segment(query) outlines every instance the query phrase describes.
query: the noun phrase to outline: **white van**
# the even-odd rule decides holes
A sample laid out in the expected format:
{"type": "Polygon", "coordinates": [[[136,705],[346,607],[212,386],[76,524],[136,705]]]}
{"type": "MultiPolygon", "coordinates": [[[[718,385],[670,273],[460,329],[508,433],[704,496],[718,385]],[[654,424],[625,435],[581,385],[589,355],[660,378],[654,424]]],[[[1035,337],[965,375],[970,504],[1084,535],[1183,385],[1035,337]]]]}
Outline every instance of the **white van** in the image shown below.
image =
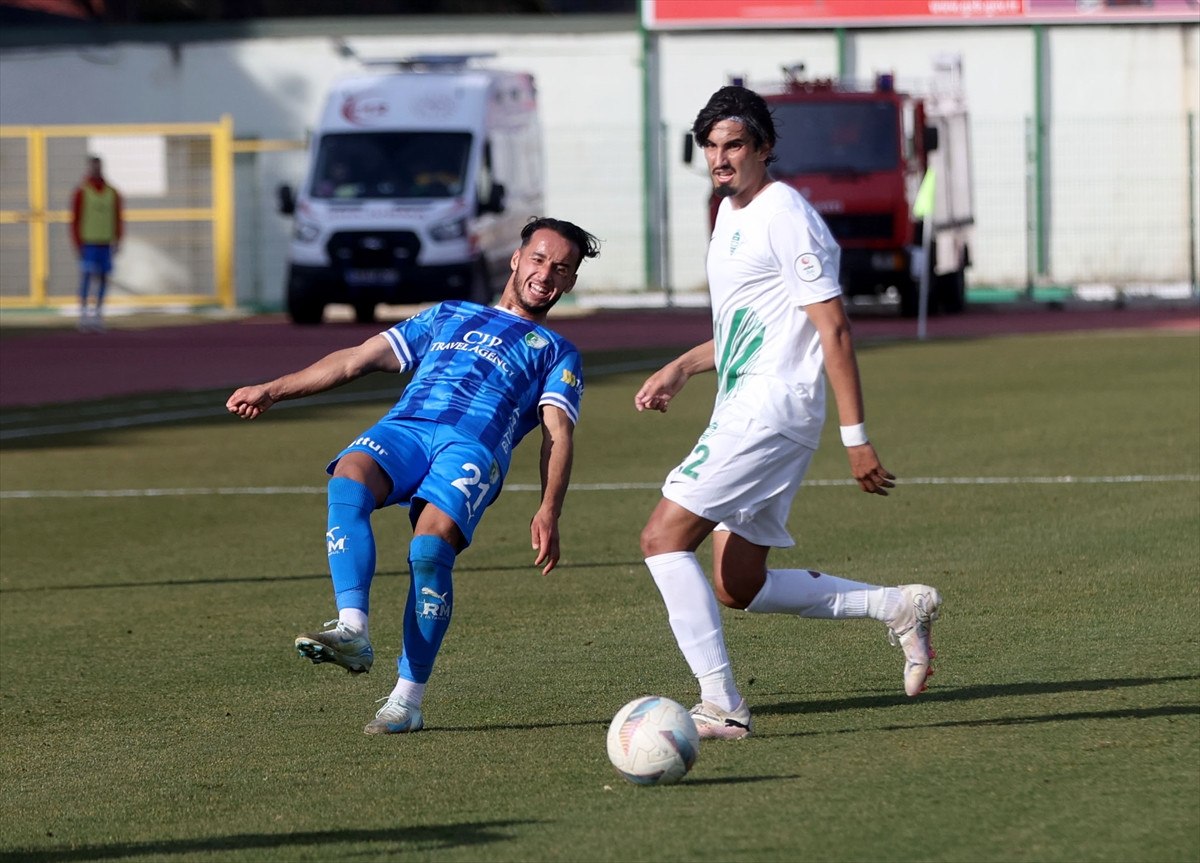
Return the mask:
{"type": "Polygon", "coordinates": [[[542,140],[534,80],[530,74],[471,67],[470,56],[415,57],[398,62],[399,71],[357,76],[337,82],[329,93],[310,147],[309,169],[303,186],[294,193],[288,185],[280,188],[280,211],[295,217],[288,258],[287,311],[296,324],[318,324],[328,303],[350,303],[359,322],[373,321],[377,303],[402,304],[465,298],[488,305],[508,278],[510,258],[526,220],[543,214],[542,140]]]}

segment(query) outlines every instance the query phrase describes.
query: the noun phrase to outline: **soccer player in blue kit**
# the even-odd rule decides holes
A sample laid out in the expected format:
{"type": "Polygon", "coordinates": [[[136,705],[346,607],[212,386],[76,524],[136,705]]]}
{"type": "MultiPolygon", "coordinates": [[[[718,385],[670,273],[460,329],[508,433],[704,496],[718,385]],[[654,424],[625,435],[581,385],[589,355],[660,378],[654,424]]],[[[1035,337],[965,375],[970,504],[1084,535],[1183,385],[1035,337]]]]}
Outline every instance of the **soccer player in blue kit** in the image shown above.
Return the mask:
{"type": "Polygon", "coordinates": [[[369,517],[376,509],[396,504],[409,507],[413,531],[409,552],[411,580],[403,617],[403,646],[395,688],[363,731],[369,734],[416,732],[424,727],[421,704],[434,661],[452,617],[452,571],[457,554],[469,544],[486,508],[498,497],[515,445],[538,424],[543,429],[540,463],[542,499],[531,521],[531,542],[544,575],[554,569],[560,558],[558,522],[568,485],[583,384],[580,354],[572,344],[543,326],[549,311],[575,284],[580,263],[599,254],[597,238],[570,222],[544,217],[528,221],[510,261],[512,272],[495,308],[458,300],[440,303],[354,347],[332,353],[304,369],[269,382],[237,389],[226,402],[229,412],[253,420],[277,402],[323,392],[375,371],[414,373],[395,405],[379,422],[356,437],[329,465],[327,551],[338,613],[335,628],[296,637],[298,653],[316,663],[331,662],[355,674],[370,671],[374,656],[368,633],[369,591],[375,568],[375,545],[369,517]]]}

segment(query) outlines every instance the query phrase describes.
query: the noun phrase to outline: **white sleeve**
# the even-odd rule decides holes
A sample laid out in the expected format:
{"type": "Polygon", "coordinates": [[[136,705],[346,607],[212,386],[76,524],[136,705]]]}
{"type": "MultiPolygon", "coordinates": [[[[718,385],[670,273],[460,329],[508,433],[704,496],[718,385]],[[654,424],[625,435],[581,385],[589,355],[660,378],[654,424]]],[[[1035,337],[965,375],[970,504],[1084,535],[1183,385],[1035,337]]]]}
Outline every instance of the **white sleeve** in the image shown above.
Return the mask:
{"type": "Polygon", "coordinates": [[[803,211],[787,209],[781,211],[771,218],[768,224],[768,239],[779,264],[784,284],[790,296],[800,306],[823,301],[842,294],[839,279],[840,249],[834,244],[828,245],[817,238],[803,211]]]}

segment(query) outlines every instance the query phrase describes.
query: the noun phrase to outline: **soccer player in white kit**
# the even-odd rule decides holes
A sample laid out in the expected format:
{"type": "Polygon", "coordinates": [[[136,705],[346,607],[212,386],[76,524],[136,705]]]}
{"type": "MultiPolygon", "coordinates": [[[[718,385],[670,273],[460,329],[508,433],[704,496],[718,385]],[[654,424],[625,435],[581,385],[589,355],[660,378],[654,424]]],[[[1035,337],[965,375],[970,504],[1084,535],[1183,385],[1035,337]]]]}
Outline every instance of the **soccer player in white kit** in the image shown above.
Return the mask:
{"type": "Polygon", "coordinates": [[[840,250],[820,216],[796,190],[769,177],[776,135],[769,108],[760,96],[740,86],[718,89],[698,115],[691,131],[704,153],[720,204],[706,259],[715,335],[652,374],[634,397],[636,409],[664,411],[692,374],[716,370],[719,388],[711,420],[691,453],[667,476],[660,501],[641,534],[641,549],[662,596],[677,643],[701,687],[701,701],[691,711],[702,738],[739,738],[751,734],[751,713],[735,684],[717,603],[755,613],[781,613],[820,618],[868,617],[883,622],[905,655],[904,684],[909,697],[924,691],[931,668],[930,628],[942,602],[938,590],[921,584],[886,587],[860,583],[812,570],[771,569],[766,565],[769,549],[794,545],[786,526],[789,509],[819,442],[825,411],[825,376],[833,390],[851,472],[864,492],[886,496],[896,478],[884,468],[866,434],[860,378],[838,278],[840,250]],[[694,552],[710,533],[713,538],[712,588],[694,552]]]}

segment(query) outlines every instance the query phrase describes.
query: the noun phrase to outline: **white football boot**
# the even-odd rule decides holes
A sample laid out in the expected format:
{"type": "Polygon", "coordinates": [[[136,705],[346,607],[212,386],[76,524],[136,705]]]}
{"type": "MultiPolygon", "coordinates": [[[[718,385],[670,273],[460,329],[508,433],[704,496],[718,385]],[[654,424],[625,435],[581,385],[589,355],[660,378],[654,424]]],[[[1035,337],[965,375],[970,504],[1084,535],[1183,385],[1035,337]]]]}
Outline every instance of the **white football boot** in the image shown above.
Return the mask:
{"type": "Polygon", "coordinates": [[[340,621],[326,621],[326,626],[336,623],[336,628],[316,633],[305,633],[295,638],[295,646],[300,656],[311,660],[314,664],[333,663],[354,674],[365,673],[369,671],[373,663],[373,649],[367,637],[348,627],[340,621]]]}
{"type": "Polygon", "coordinates": [[[376,717],[364,727],[364,734],[384,734],[413,733],[423,729],[423,717],[419,708],[408,703],[395,696],[382,699],[386,703],[377,711],[376,717]]]}
{"type": "Polygon", "coordinates": [[[898,615],[887,622],[889,642],[903,649],[905,656],[904,680],[906,694],[911,697],[919,694],[927,688],[927,678],[934,674],[929,661],[937,656],[931,644],[931,625],[938,617],[942,599],[937,589],[924,585],[902,585],[897,588],[904,594],[906,602],[898,615]]]}
{"type": "Polygon", "coordinates": [[[751,715],[744,698],[734,711],[726,711],[709,702],[702,702],[693,707],[690,712],[698,731],[699,737],[703,739],[741,739],[751,735],[751,715]]]}

